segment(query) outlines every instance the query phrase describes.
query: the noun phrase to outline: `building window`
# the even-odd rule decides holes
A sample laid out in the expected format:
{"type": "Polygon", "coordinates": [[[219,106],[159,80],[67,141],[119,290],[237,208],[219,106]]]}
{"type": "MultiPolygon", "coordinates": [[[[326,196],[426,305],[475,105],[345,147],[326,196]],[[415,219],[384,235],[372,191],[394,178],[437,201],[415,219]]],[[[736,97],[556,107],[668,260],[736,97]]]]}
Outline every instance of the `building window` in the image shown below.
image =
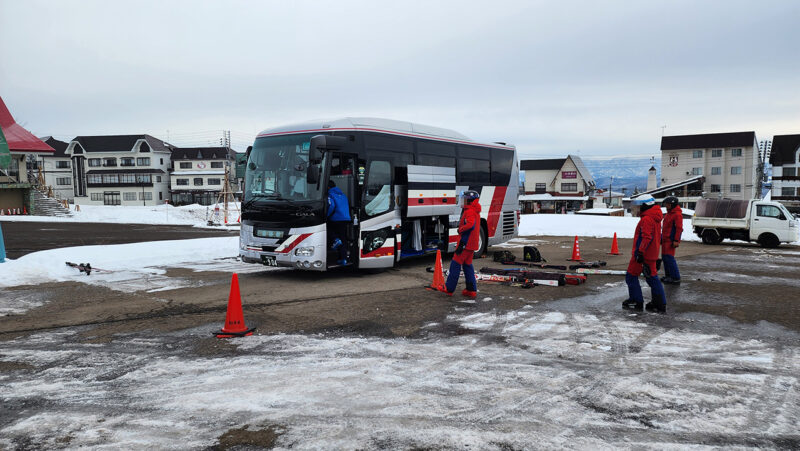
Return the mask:
{"type": "Polygon", "coordinates": [[[137,166],[149,166],[150,164],[150,158],[148,157],[140,157],[136,159],[137,163],[137,166]]]}
{"type": "Polygon", "coordinates": [[[115,158],[104,158],[103,161],[103,167],[116,167],[117,165],[117,159],[115,158]]]}
{"type": "Polygon", "coordinates": [[[162,177],[160,176],[156,176],[156,181],[157,183],[161,183],[162,181],[162,177]]]}
{"type": "Polygon", "coordinates": [[[203,186],[203,178],[194,178],[193,181],[193,185],[196,186],[203,186]]]}
{"type": "Polygon", "coordinates": [[[694,158],[702,158],[703,154],[703,151],[701,150],[694,150],[692,156],[694,158]]]}
{"type": "Polygon", "coordinates": [[[164,166],[163,165],[164,163],[163,158],[160,158],[160,165],[164,166]]]}
{"type": "MultiPolygon", "coordinates": [[[[87,183],[92,184],[98,184],[102,183],[102,176],[98,174],[91,174],[87,175],[87,183]]],[[[96,200],[100,200],[102,199],[98,199],[96,200]]]]}
{"type": "Polygon", "coordinates": [[[562,183],[561,186],[561,192],[577,192],[578,190],[577,185],[579,184],[575,183],[562,183]]]}
{"type": "Polygon", "coordinates": [[[782,170],[782,176],[796,176],[796,168],[792,167],[784,167],[782,170]]]}
{"type": "Polygon", "coordinates": [[[151,183],[151,178],[150,174],[137,174],[136,177],[137,183],[151,183]]]}
{"type": "Polygon", "coordinates": [[[62,178],[60,177],[56,179],[57,185],[71,185],[71,179],[68,177],[64,177],[62,178]]]}
{"type": "Polygon", "coordinates": [[[189,181],[188,179],[184,179],[178,178],[180,179],[176,179],[176,185],[183,186],[187,186],[189,185],[189,181]]]}
{"type": "Polygon", "coordinates": [[[102,163],[101,159],[99,158],[92,158],[88,159],[88,166],[93,167],[100,167],[102,163]]]}
{"type": "Polygon", "coordinates": [[[701,167],[695,167],[691,169],[691,174],[695,176],[704,174],[701,167]]]}
{"type": "Polygon", "coordinates": [[[733,166],[735,167],[731,167],[731,175],[740,175],[742,172],[742,167],[740,166],[733,166]]]}
{"type": "Polygon", "coordinates": [[[159,193],[159,200],[163,200],[163,194],[160,190],[159,193]]]}
{"type": "Polygon", "coordinates": [[[120,166],[126,167],[130,167],[135,166],[134,160],[135,159],[130,157],[126,157],[124,158],[120,158],[121,162],[120,166]]]}
{"type": "Polygon", "coordinates": [[[741,192],[741,184],[731,184],[730,187],[730,192],[735,193],[741,192]]]}
{"type": "Polygon", "coordinates": [[[781,195],[784,196],[794,196],[795,194],[795,188],[793,187],[782,187],[781,190],[781,195]]]}
{"type": "Polygon", "coordinates": [[[721,175],[721,167],[712,167],[711,170],[711,175],[721,175]]]}
{"type": "Polygon", "coordinates": [[[535,186],[535,192],[540,193],[545,193],[546,191],[546,184],[544,183],[536,183],[535,186]]]}
{"type": "Polygon", "coordinates": [[[120,194],[119,192],[104,192],[103,197],[104,205],[121,205],[120,194]]]}
{"type": "Polygon", "coordinates": [[[139,192],[139,200],[152,200],[152,192],[139,192]]]}
{"type": "Polygon", "coordinates": [[[103,194],[101,193],[91,193],[90,197],[92,201],[102,201],[103,199],[103,194]]]}
{"type": "Polygon", "coordinates": [[[734,148],[736,149],[731,149],[731,156],[734,157],[741,157],[742,155],[742,149],[740,148],[734,148]]]}
{"type": "Polygon", "coordinates": [[[722,157],[723,153],[723,149],[712,149],[712,157],[722,157]]]}
{"type": "Polygon", "coordinates": [[[180,162],[180,168],[183,169],[191,169],[192,167],[192,163],[190,162],[180,162]]]}
{"type": "Polygon", "coordinates": [[[223,162],[213,162],[212,160],[210,168],[223,168],[223,162]]]}
{"type": "Polygon", "coordinates": [[[70,162],[68,161],[56,161],[56,168],[61,169],[69,168],[70,166],[70,162]]]}
{"type": "Polygon", "coordinates": [[[135,192],[124,192],[123,195],[123,200],[128,201],[135,201],[137,197],[137,193],[135,192]]]}
{"type": "Polygon", "coordinates": [[[208,185],[221,185],[221,179],[217,178],[209,178],[207,182],[208,185]]]}
{"type": "Polygon", "coordinates": [[[712,193],[716,193],[721,192],[721,185],[717,184],[711,184],[710,186],[710,190],[712,193]]]}
{"type": "Polygon", "coordinates": [[[102,174],[102,183],[107,184],[118,184],[119,182],[119,178],[117,174],[102,174]]]}

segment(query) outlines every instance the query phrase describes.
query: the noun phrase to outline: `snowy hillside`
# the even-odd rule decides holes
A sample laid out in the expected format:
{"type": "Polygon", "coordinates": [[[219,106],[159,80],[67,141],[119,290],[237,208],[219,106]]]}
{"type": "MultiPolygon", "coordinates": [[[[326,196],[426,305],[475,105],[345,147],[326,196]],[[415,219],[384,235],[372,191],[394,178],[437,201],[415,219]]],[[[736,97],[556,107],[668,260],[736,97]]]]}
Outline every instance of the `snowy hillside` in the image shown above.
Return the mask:
{"type": "Polygon", "coordinates": [[[581,159],[592,174],[598,188],[607,189],[611,178],[613,175],[612,189],[617,192],[626,187],[629,194],[637,187],[640,191],[646,189],[648,171],[651,166],[655,166],[657,170],[657,177],[660,177],[660,155],[656,154],[653,162],[649,156],[636,156],[628,157],[624,156],[608,157],[585,157],[581,159]]]}

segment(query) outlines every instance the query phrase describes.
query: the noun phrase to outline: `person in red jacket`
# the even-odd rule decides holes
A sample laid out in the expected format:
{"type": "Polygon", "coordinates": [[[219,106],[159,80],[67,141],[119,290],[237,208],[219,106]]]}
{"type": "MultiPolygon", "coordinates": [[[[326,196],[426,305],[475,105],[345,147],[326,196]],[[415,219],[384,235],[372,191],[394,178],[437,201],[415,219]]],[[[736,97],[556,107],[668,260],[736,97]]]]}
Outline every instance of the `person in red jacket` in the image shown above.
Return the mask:
{"type": "Polygon", "coordinates": [[[662,235],[662,260],[664,264],[665,276],[660,280],[664,283],[673,284],[680,284],[680,274],[675,257],[675,250],[679,246],[683,229],[683,222],[682,211],[677,197],[669,196],[663,200],[662,205],[666,208],[667,212],[663,220],[662,235]]]}
{"type": "Polygon", "coordinates": [[[640,220],[636,227],[631,258],[626,273],[626,282],[628,286],[629,298],[623,302],[622,308],[641,311],[645,310],[666,313],[666,299],[663,286],[658,277],[656,264],[659,254],[659,246],[661,242],[661,222],[663,216],[660,207],[652,208],[656,205],[654,197],[648,195],[640,195],[632,200],[632,207],[639,207],[640,220]],[[641,287],[637,277],[644,272],[646,282],[651,287],[652,299],[645,307],[641,287]]]}
{"type": "Polygon", "coordinates": [[[463,211],[458,225],[459,239],[449,270],[445,285],[446,294],[452,296],[456,288],[463,264],[466,288],[462,291],[462,295],[473,298],[477,296],[477,285],[472,261],[474,252],[480,249],[480,215],[481,207],[478,201],[479,193],[473,190],[462,193],[463,205],[463,211]]]}

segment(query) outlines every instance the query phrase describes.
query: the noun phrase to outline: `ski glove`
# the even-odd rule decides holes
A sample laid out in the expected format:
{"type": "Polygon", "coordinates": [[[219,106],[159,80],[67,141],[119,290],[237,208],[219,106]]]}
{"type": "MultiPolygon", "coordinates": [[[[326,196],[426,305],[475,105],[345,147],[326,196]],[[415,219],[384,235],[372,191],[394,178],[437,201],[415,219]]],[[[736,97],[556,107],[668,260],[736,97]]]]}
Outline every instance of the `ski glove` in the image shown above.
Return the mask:
{"type": "Polygon", "coordinates": [[[465,246],[464,242],[459,242],[455,251],[456,256],[457,255],[460,255],[464,249],[465,247],[465,246]]]}
{"type": "Polygon", "coordinates": [[[635,261],[640,264],[643,264],[644,262],[644,258],[643,254],[637,251],[634,255],[635,261]]]}

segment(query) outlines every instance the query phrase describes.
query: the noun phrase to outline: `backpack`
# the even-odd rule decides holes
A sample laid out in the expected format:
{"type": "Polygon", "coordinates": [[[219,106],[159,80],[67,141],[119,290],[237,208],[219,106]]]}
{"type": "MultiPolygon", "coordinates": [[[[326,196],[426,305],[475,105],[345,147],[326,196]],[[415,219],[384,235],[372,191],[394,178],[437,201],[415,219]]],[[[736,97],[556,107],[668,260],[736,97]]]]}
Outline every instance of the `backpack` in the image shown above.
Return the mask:
{"type": "Polygon", "coordinates": [[[546,261],[541,256],[540,252],[536,247],[532,246],[524,246],[523,259],[524,261],[535,262],[541,262],[546,261]]]}
{"type": "Polygon", "coordinates": [[[493,262],[514,262],[517,257],[508,251],[497,251],[493,253],[493,262]]]}

